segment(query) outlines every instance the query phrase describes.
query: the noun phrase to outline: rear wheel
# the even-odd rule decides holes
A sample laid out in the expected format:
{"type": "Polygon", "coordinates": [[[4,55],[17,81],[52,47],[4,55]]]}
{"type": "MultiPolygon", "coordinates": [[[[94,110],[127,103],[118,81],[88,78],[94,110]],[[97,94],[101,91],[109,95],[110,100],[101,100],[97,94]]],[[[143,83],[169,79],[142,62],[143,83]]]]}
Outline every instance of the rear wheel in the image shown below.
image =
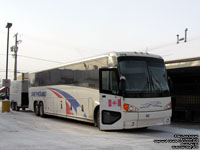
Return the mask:
{"type": "Polygon", "coordinates": [[[38,116],[40,115],[39,106],[40,105],[36,102],[34,105],[35,115],[38,116]]]}
{"type": "Polygon", "coordinates": [[[45,117],[44,111],[44,107],[43,102],[40,102],[39,105],[39,112],[41,117],[45,117]]]}

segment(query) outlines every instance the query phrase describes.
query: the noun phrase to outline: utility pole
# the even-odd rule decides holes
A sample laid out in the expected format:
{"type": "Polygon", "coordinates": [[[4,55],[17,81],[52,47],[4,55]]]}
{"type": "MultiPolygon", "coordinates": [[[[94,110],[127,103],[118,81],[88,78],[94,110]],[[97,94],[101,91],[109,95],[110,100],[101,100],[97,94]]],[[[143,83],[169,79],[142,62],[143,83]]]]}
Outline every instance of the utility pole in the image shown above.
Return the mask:
{"type": "Polygon", "coordinates": [[[14,67],[14,80],[17,80],[17,59],[18,45],[20,41],[21,43],[21,40],[18,40],[17,36],[18,38],[18,34],[17,32],[14,36],[15,40],[15,45],[11,47],[11,51],[14,52],[14,60],[15,58],[14,67]]]}
{"type": "Polygon", "coordinates": [[[15,59],[14,70],[14,80],[17,80],[17,57],[18,45],[17,47],[18,43],[17,39],[18,33],[17,33],[14,35],[15,39],[15,46],[14,55],[15,59]]]}

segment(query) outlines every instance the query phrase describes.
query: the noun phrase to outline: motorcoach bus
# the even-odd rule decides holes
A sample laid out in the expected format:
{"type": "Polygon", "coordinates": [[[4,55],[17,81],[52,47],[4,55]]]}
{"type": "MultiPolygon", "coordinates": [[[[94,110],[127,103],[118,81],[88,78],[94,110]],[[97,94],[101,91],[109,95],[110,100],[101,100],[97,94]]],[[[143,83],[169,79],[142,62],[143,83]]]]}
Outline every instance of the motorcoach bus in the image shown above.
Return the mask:
{"type": "Polygon", "coordinates": [[[149,126],[170,124],[171,112],[171,99],[169,90],[165,65],[163,59],[159,56],[146,53],[130,52],[112,52],[100,56],[78,61],[49,69],[30,73],[29,78],[30,85],[29,92],[29,109],[35,112],[36,115],[43,117],[46,115],[52,115],[64,117],[93,123],[101,129],[99,130],[108,130],[125,129],[149,127],[149,126]]]}

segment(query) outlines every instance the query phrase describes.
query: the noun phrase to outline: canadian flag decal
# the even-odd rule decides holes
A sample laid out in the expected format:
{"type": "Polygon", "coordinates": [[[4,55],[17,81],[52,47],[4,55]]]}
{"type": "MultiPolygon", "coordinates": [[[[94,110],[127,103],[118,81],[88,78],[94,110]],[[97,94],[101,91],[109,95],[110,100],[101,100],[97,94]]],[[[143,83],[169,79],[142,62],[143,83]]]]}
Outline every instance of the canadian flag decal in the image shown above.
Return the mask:
{"type": "Polygon", "coordinates": [[[121,99],[115,100],[109,99],[108,102],[108,107],[121,107],[121,99]]]}

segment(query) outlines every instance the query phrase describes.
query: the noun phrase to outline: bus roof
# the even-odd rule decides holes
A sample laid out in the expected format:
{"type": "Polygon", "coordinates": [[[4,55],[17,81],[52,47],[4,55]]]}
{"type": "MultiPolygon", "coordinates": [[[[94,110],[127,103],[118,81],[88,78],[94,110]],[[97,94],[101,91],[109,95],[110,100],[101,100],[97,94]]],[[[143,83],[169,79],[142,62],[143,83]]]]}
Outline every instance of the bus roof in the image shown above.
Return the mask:
{"type": "Polygon", "coordinates": [[[153,58],[162,59],[162,57],[161,56],[148,53],[138,52],[111,52],[107,53],[100,55],[87,58],[71,62],[62,64],[52,67],[41,70],[35,71],[30,72],[30,73],[34,73],[44,71],[51,69],[55,69],[59,67],[63,67],[69,65],[76,64],[82,62],[86,62],[92,60],[109,57],[111,56],[118,57],[129,56],[144,57],[149,57],[153,58]]]}
{"type": "Polygon", "coordinates": [[[162,57],[161,56],[148,53],[138,52],[134,51],[136,52],[111,52],[110,54],[114,53],[117,57],[124,56],[133,56],[144,57],[148,57],[162,59],[162,57]]]}

